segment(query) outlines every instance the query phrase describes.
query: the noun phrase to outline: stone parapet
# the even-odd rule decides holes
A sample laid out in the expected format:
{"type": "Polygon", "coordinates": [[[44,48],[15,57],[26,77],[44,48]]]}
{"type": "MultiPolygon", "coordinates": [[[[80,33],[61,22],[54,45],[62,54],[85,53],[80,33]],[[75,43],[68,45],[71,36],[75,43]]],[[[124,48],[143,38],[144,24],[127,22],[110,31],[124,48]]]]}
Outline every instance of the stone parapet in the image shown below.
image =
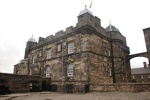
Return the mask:
{"type": "Polygon", "coordinates": [[[114,84],[92,84],[88,85],[90,86],[90,91],[94,91],[105,92],[112,92],[119,91],[134,92],[150,92],[150,83],[118,83],[114,84]]]}
{"type": "MultiPolygon", "coordinates": [[[[36,83],[39,87],[40,89],[41,87],[43,79],[44,80],[46,79],[39,77],[41,76],[35,76],[31,75],[33,76],[27,75],[18,75],[14,74],[0,73],[0,90],[2,89],[2,86],[4,86],[8,87],[9,91],[13,93],[18,92],[30,92],[31,88],[31,84],[32,82],[32,86],[36,83]]],[[[2,91],[0,91],[0,94],[1,94],[2,91]]]]}

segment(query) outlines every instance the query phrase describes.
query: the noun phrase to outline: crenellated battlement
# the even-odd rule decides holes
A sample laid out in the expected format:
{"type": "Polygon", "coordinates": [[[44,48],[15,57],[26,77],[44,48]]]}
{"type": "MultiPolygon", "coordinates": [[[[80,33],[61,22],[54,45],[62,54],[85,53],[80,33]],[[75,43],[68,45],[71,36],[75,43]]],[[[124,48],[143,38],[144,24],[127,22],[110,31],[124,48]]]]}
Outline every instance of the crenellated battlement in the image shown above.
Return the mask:
{"type": "Polygon", "coordinates": [[[69,26],[68,28],[67,26],[65,33],[68,34],[74,32],[75,28],[73,26],[69,26]]]}

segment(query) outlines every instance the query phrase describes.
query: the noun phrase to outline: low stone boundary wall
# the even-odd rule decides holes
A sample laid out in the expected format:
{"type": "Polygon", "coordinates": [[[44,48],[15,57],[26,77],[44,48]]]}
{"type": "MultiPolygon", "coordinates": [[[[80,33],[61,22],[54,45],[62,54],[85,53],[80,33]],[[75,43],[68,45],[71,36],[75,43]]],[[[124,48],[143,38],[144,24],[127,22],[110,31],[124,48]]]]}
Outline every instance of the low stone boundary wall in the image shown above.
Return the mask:
{"type": "Polygon", "coordinates": [[[30,84],[32,83],[32,88],[34,88],[33,85],[34,84],[36,83],[39,87],[40,89],[42,86],[42,81],[46,81],[47,79],[42,78],[39,76],[22,75],[11,74],[5,73],[4,73],[0,73],[0,94],[6,94],[4,93],[8,91],[4,91],[7,89],[11,92],[13,93],[18,92],[30,92],[31,88],[30,84]]]}
{"type": "Polygon", "coordinates": [[[90,91],[94,91],[109,92],[119,91],[134,92],[150,92],[150,83],[115,83],[113,84],[90,84],[90,91]]]}

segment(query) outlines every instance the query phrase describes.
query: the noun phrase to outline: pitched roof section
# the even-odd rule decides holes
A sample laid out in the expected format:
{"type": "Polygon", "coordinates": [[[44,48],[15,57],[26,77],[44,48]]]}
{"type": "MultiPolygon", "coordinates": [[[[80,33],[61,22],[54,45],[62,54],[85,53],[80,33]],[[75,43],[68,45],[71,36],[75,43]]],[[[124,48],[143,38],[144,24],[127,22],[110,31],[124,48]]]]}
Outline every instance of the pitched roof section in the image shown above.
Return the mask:
{"type": "Polygon", "coordinates": [[[150,68],[133,68],[135,69],[131,69],[131,74],[150,74],[150,68]]]}

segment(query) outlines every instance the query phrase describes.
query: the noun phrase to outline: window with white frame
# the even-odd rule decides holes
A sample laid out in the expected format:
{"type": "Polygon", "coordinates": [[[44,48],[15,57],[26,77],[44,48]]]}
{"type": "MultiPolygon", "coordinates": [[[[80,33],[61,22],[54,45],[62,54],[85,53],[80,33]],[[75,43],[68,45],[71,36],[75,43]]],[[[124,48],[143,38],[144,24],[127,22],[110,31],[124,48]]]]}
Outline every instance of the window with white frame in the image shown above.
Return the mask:
{"type": "Polygon", "coordinates": [[[135,77],[136,76],[132,75],[132,78],[135,79],[135,77]]]}
{"type": "Polygon", "coordinates": [[[32,58],[32,62],[34,65],[36,57],[37,56],[33,56],[32,58]]]}
{"type": "Polygon", "coordinates": [[[143,79],[143,75],[141,75],[141,79],[143,79]]]}
{"type": "Polygon", "coordinates": [[[74,53],[74,42],[70,42],[69,44],[68,42],[68,54],[74,53]]]}
{"type": "Polygon", "coordinates": [[[39,53],[39,57],[43,56],[42,55],[42,50],[40,50],[39,53]]]}
{"type": "Polygon", "coordinates": [[[50,67],[46,67],[46,77],[50,77],[50,67]]]}
{"type": "Polygon", "coordinates": [[[111,56],[110,52],[110,48],[108,51],[108,56],[111,56]]]}
{"type": "Polygon", "coordinates": [[[105,61],[103,64],[104,71],[104,75],[107,75],[107,63],[105,61]]]}
{"type": "Polygon", "coordinates": [[[125,80],[125,76],[123,75],[122,74],[123,82],[125,80]]]}
{"type": "Polygon", "coordinates": [[[57,52],[60,52],[62,47],[62,44],[60,43],[58,44],[57,45],[57,52]]]}
{"type": "Polygon", "coordinates": [[[109,71],[111,72],[109,73],[111,77],[112,75],[112,70],[110,69],[109,71]]]}
{"type": "Polygon", "coordinates": [[[29,75],[32,75],[32,70],[29,70],[29,75]]]}
{"type": "Polygon", "coordinates": [[[47,52],[47,59],[50,59],[51,57],[51,49],[48,49],[47,52]]]}
{"type": "Polygon", "coordinates": [[[73,76],[74,69],[74,65],[73,64],[69,64],[67,67],[67,76],[73,76]]]}

